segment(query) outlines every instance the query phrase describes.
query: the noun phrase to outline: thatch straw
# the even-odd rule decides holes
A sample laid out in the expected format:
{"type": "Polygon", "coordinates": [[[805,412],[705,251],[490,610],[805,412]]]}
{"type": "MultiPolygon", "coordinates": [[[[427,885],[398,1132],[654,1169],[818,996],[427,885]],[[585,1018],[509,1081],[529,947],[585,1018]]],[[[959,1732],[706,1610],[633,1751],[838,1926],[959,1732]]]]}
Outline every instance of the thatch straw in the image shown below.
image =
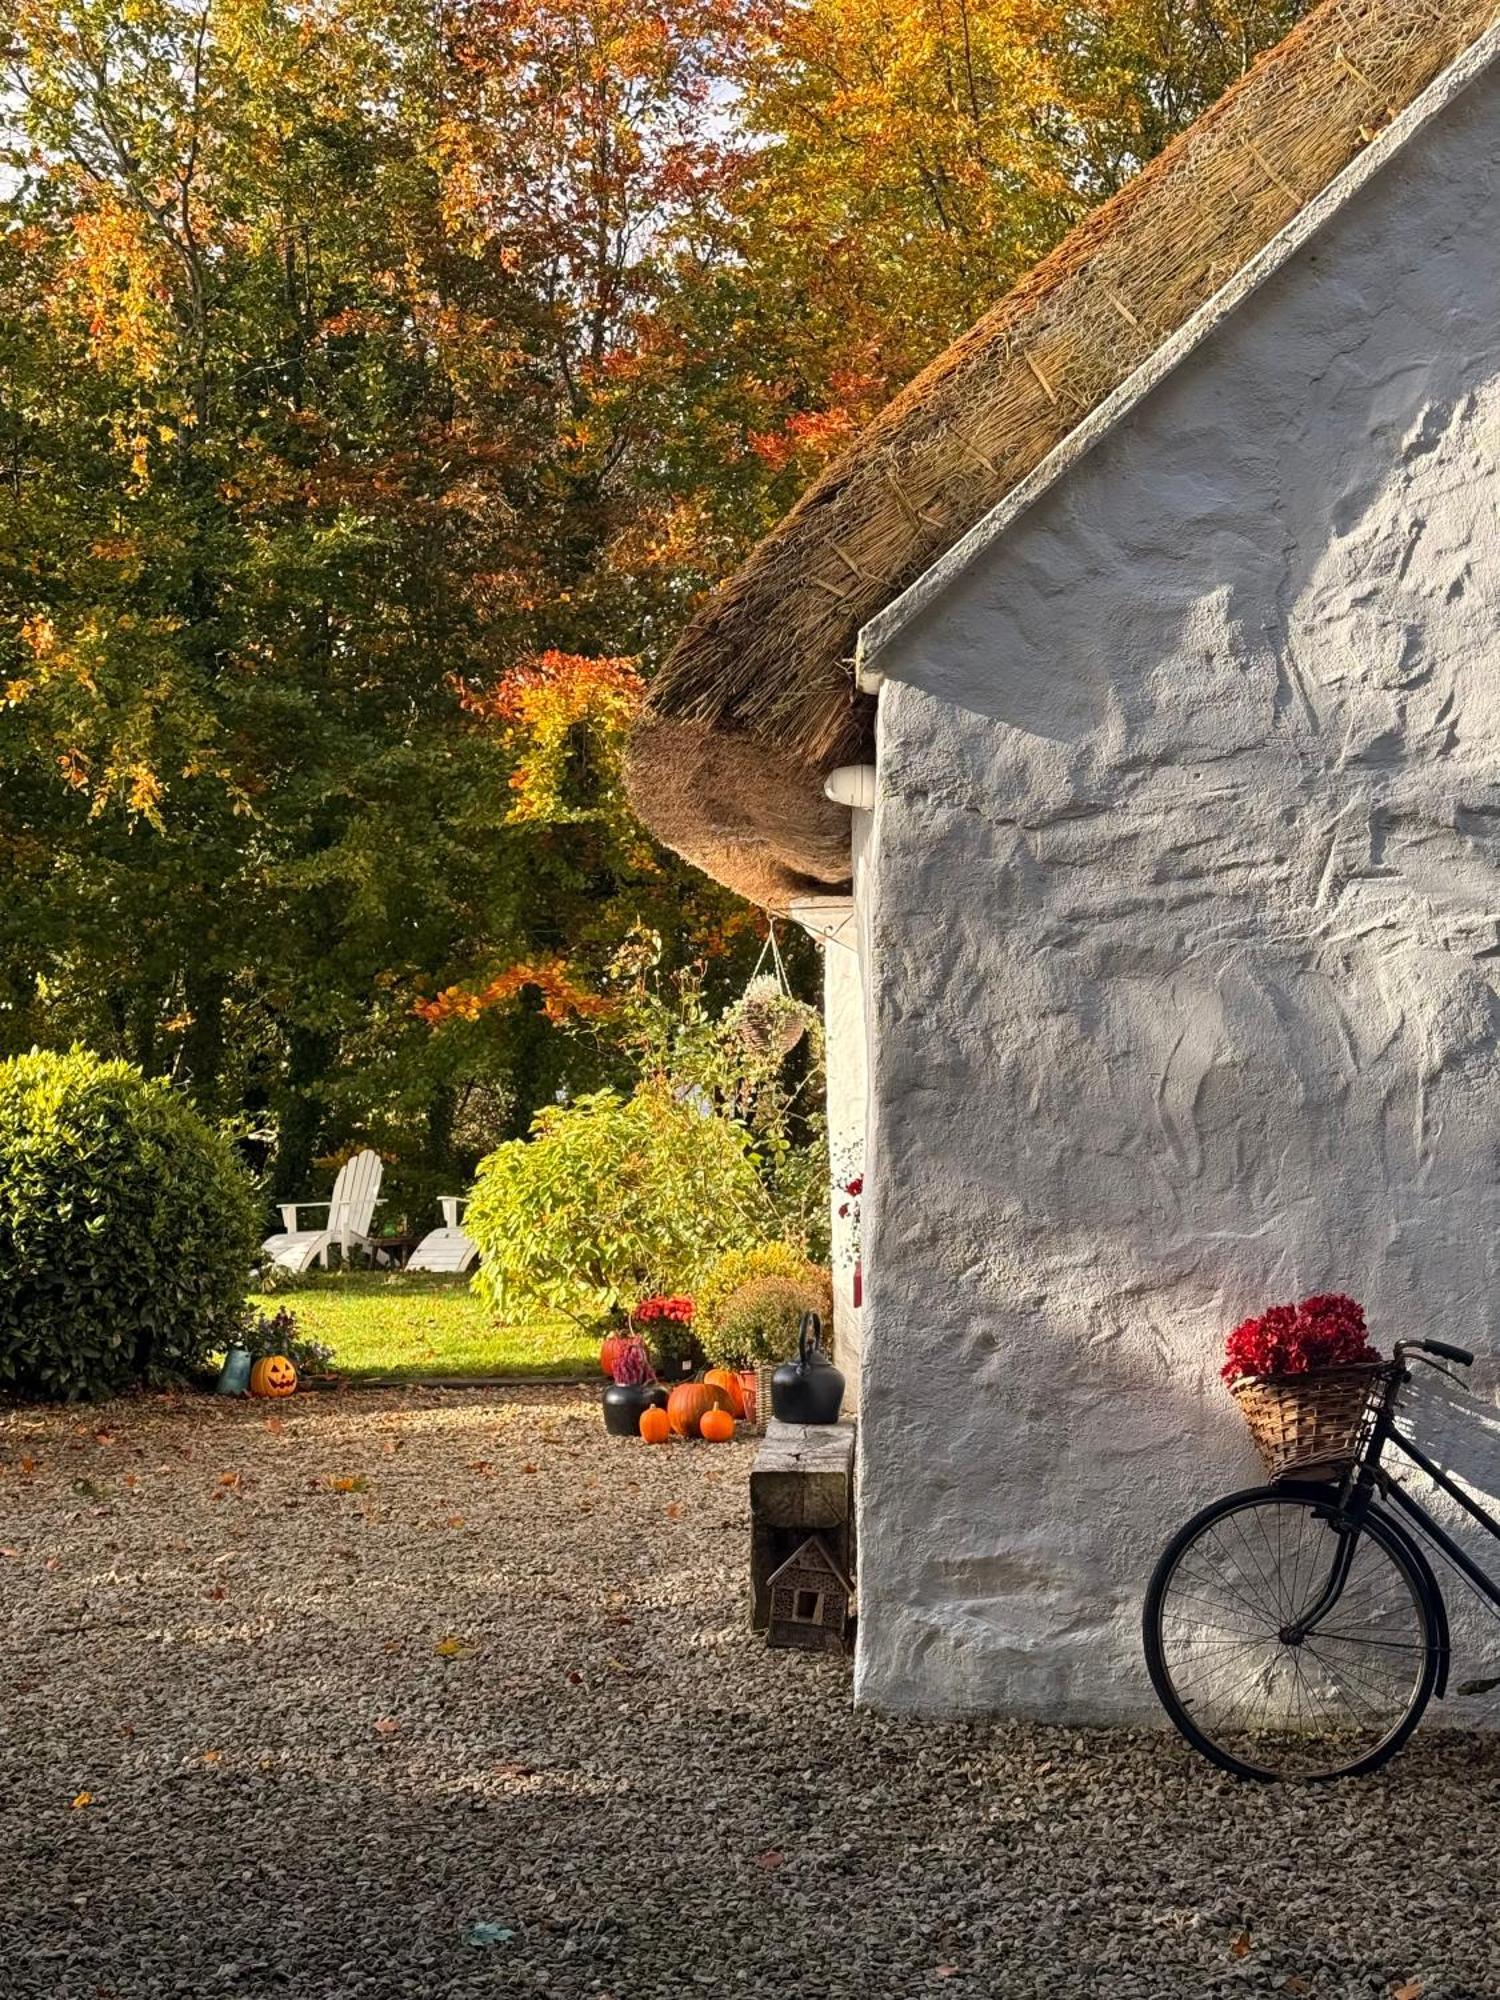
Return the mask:
{"type": "Polygon", "coordinates": [[[855,692],[850,663],[857,632],[1034,468],[1104,398],[1258,252],[1498,16],[1498,0],[1328,0],[1112,200],[1100,208],[889,405],[696,616],[653,685],[628,774],[641,815],[673,846],[755,900],[782,901],[800,885],[840,881],[848,866],[831,862],[819,778],[830,766],[867,753],[871,704],[855,692]],[[672,757],[696,739],[702,789],[658,811],[665,770],[658,722],[670,717],[672,757]],[[780,754],[774,804],[758,805],[766,747],[780,754]],[[794,810],[786,781],[800,769],[807,794],[794,810]]]}

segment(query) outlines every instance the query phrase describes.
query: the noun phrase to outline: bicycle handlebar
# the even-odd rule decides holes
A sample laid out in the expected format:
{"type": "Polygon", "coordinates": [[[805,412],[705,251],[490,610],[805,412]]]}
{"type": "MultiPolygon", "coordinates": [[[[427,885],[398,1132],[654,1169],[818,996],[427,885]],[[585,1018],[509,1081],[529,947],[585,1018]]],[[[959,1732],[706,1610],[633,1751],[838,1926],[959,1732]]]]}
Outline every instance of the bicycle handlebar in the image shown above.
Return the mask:
{"type": "Polygon", "coordinates": [[[1422,1351],[1466,1367],[1471,1366],[1476,1358],[1472,1352],[1454,1344],[1436,1340],[1425,1339],[1397,1342],[1395,1348],[1396,1358],[1400,1358],[1405,1351],[1422,1351]]]}

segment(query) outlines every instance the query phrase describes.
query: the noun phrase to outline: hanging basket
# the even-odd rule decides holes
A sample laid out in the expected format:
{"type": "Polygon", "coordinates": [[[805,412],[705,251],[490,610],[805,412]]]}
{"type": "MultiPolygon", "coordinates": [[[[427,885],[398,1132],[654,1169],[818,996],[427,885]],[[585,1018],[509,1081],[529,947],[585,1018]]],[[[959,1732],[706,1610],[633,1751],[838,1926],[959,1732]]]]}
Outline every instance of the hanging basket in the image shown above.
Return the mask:
{"type": "Polygon", "coordinates": [[[1371,1402],[1385,1375],[1385,1363],[1370,1363],[1310,1372],[1293,1376],[1243,1376],[1229,1386],[1249,1428],[1254,1443],[1270,1479],[1305,1474],[1315,1467],[1324,1473],[1353,1459],[1371,1402]]]}

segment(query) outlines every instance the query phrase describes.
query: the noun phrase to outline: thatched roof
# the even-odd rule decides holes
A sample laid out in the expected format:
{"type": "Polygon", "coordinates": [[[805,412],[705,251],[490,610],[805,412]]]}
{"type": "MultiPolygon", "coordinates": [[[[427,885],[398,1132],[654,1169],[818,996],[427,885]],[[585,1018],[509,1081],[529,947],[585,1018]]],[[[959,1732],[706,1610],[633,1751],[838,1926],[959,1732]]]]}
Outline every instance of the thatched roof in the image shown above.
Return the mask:
{"type": "Polygon", "coordinates": [[[653,684],[627,760],[627,779],[636,809],[662,840],[735,890],[772,908],[842,883],[848,875],[847,811],[824,800],[821,781],[830,767],[869,756],[873,702],[856,690],[851,663],[858,631],[1002,499],[1245,266],[1500,15],[1500,0],[1327,0],[1113,199],[1092,213],[994,308],[898,395],[696,615],[653,684]]]}

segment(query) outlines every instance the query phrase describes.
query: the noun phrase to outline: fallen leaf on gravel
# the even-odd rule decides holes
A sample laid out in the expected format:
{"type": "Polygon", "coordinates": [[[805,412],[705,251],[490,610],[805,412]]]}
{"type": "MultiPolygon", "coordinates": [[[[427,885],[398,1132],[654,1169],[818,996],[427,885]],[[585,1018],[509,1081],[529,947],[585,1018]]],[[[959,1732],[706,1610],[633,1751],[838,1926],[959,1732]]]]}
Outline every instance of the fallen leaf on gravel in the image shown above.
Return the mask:
{"type": "Polygon", "coordinates": [[[278,1417],[269,1417],[264,1422],[264,1427],[267,1432],[276,1435],[283,1433],[285,1428],[284,1420],[278,1417]]]}
{"type": "Polygon", "coordinates": [[[377,1734],[387,1737],[393,1736],[399,1732],[401,1725],[397,1718],[390,1716],[378,1718],[372,1726],[377,1734]]]}
{"type": "Polygon", "coordinates": [[[20,1549],[9,1547],[0,1548],[0,1558],[11,1560],[19,1560],[21,1555],[20,1549]]]}
{"type": "Polygon", "coordinates": [[[201,1752],[201,1761],[205,1764],[217,1764],[221,1759],[222,1753],[216,1749],[210,1749],[201,1752]]]}
{"type": "Polygon", "coordinates": [[[93,1794],[86,1790],[78,1793],[72,1800],[72,1809],[77,1810],[85,1808],[93,1803],[93,1794]]]}
{"type": "Polygon", "coordinates": [[[521,1470],[523,1474],[535,1474],[538,1468],[535,1463],[527,1462],[522,1465],[521,1470]]]}
{"type": "Polygon", "coordinates": [[[1310,1981],[1298,1975],[1290,1975],[1283,1983],[1283,1991],[1289,1995],[1298,1996],[1305,1996],[1311,1994],[1313,1989],[1310,1981]]]}
{"type": "Polygon", "coordinates": [[[935,1968],[935,1977],[942,1980],[948,1979],[956,1975],[958,1968],[953,1965],[944,1964],[935,1968]]]}
{"type": "Polygon", "coordinates": [[[677,1503],[670,1503],[665,1510],[666,1518],[677,1521],[682,1515],[682,1506],[677,1503]]]}
{"type": "Polygon", "coordinates": [[[784,1858],[782,1851],[773,1848],[760,1852],[757,1857],[758,1864],[763,1868],[769,1870],[774,1870],[780,1867],[784,1858]]]}
{"type": "Polygon", "coordinates": [[[364,1475],[345,1476],[330,1476],[327,1482],[328,1490],[341,1494],[368,1492],[368,1482],[364,1475]]]}
{"type": "Polygon", "coordinates": [[[581,1685],[583,1681],[583,1676],[577,1669],[568,1671],[567,1679],[570,1684],[575,1685],[581,1685]]]}
{"type": "Polygon", "coordinates": [[[1243,1959],[1252,1950],[1252,1940],[1250,1934],[1247,1930],[1242,1930],[1235,1935],[1230,1944],[1231,1955],[1237,1959],[1243,1959]]]}
{"type": "Polygon", "coordinates": [[[448,1518],[447,1525],[450,1529],[461,1529],[465,1524],[465,1518],[461,1515],[455,1515],[448,1518]]]}
{"type": "Polygon", "coordinates": [[[231,1488],[239,1484],[240,1475],[235,1472],[225,1472],[220,1475],[219,1483],[222,1487],[231,1488]]]}
{"type": "Polygon", "coordinates": [[[1403,1982],[1392,1989],[1391,2000],[1421,2000],[1425,1990],[1425,1983],[1419,1978],[1403,1982]]]}
{"type": "Polygon", "coordinates": [[[451,1659],[468,1656],[474,1649],[471,1643],[451,1634],[436,1642],[433,1649],[434,1653],[443,1658],[451,1659]]]}
{"type": "Polygon", "coordinates": [[[534,1775],[533,1768],[522,1763],[510,1762],[498,1764],[492,1767],[493,1775],[506,1780],[519,1780],[528,1778],[534,1775]]]}
{"type": "Polygon", "coordinates": [[[606,1664],[611,1671],[617,1673],[624,1673],[628,1671],[626,1663],[614,1656],[610,1656],[607,1660],[606,1664]]]}
{"type": "Polygon", "coordinates": [[[39,1461],[29,1457],[22,1457],[19,1461],[19,1470],[22,1475],[29,1476],[35,1473],[39,1461]]]}

